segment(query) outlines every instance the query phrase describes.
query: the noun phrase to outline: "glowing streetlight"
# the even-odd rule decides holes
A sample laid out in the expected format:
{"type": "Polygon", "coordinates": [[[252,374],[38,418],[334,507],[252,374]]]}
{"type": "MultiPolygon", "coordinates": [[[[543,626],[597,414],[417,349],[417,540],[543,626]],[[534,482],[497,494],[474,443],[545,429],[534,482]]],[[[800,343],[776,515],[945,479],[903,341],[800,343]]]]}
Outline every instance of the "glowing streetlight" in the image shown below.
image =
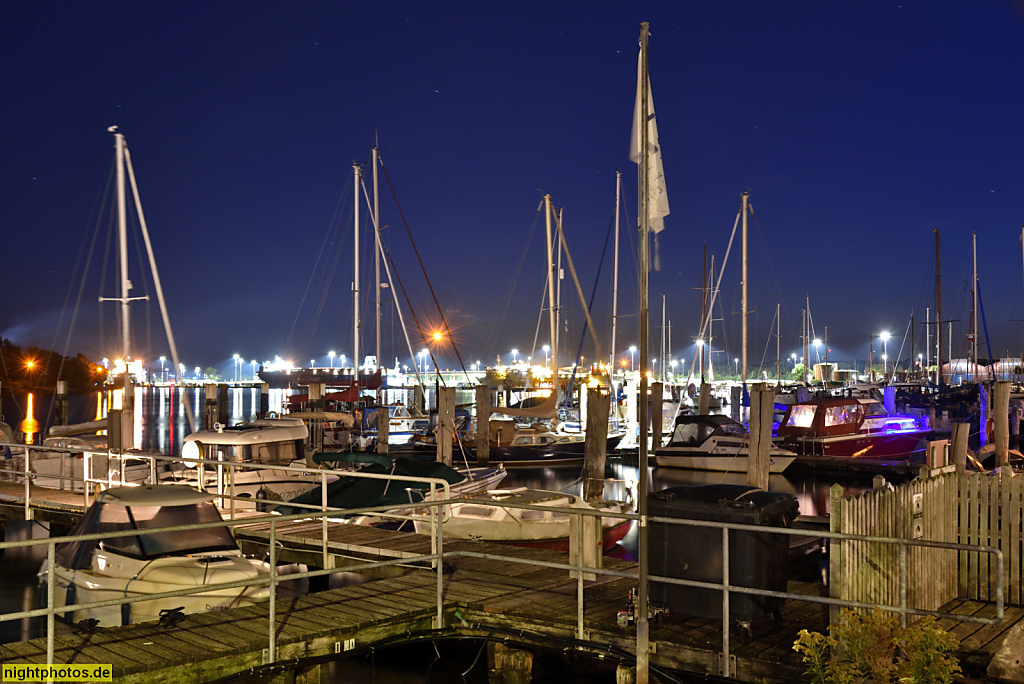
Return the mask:
{"type": "Polygon", "coordinates": [[[257,366],[257,362],[256,360],[252,360],[250,361],[252,368],[252,380],[255,382],[257,378],[256,374],[257,366]]]}
{"type": "Polygon", "coordinates": [[[166,360],[166,356],[160,356],[159,359],[161,363],[161,377],[162,381],[166,382],[166,378],[164,369],[164,365],[166,360]]]}
{"type": "Polygon", "coordinates": [[[734,367],[735,375],[739,376],[738,369],[738,363],[739,359],[738,358],[734,358],[734,367]]]}
{"type": "Polygon", "coordinates": [[[631,355],[631,370],[636,370],[635,365],[635,353],[637,349],[634,345],[628,348],[631,355]]]}
{"type": "Polygon", "coordinates": [[[883,342],[883,375],[887,374],[887,341],[890,337],[890,333],[888,331],[884,331],[880,334],[880,338],[883,342]]]}
{"type": "Polygon", "coordinates": [[[335,351],[329,351],[330,362],[330,366],[332,370],[333,368],[333,360],[335,355],[335,351]]]}
{"type": "Polygon", "coordinates": [[[813,345],[815,346],[816,352],[816,357],[820,362],[820,346],[823,342],[818,338],[813,339],[813,345]]]}
{"type": "Polygon", "coordinates": [[[513,356],[513,365],[515,365],[517,358],[518,350],[516,349],[512,349],[511,352],[513,356]]]}
{"type": "Polygon", "coordinates": [[[315,365],[315,359],[311,359],[310,364],[310,368],[313,369],[315,365]]]}
{"type": "Polygon", "coordinates": [[[240,355],[236,353],[233,356],[235,368],[235,382],[238,382],[239,369],[240,363],[240,355]]]}
{"type": "Polygon", "coordinates": [[[425,348],[419,352],[420,360],[420,367],[424,370],[426,370],[425,359],[426,355],[430,352],[425,348]]]}
{"type": "Polygon", "coordinates": [[[549,363],[549,356],[550,346],[545,344],[542,348],[545,353],[545,366],[547,367],[549,363]]]}

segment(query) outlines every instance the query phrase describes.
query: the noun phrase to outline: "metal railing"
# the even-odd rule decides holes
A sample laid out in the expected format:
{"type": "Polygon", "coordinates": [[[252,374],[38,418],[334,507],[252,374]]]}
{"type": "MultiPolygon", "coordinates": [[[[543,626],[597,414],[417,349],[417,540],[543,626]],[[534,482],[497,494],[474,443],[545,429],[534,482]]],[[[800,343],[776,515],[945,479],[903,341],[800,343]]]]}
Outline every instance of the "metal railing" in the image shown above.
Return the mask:
{"type": "MultiPolygon", "coordinates": [[[[657,523],[722,529],[722,581],[718,583],[650,575],[649,581],[718,591],[722,592],[722,638],[721,675],[731,677],[730,650],[730,597],[735,594],[747,594],[862,609],[878,608],[905,616],[920,615],[987,624],[998,624],[1004,617],[1002,551],[989,546],[783,528],[724,522],[649,516],[641,524],[657,523]],[[730,578],[730,533],[743,531],[762,533],[819,537],[840,541],[863,541],[898,545],[899,550],[899,602],[895,606],[733,585],[730,578]],[[989,618],[913,608],[907,605],[906,551],[908,546],[982,552],[994,555],[997,566],[996,617],[989,618]]],[[[54,606],[55,546],[64,542],[138,535],[138,530],[0,543],[0,549],[46,545],[49,571],[47,575],[47,607],[0,615],[0,622],[26,618],[47,617],[47,664],[53,664],[55,614],[233,588],[268,585],[270,594],[267,662],[276,662],[277,649],[275,628],[277,585],[284,578],[289,580],[324,576],[339,571],[328,567],[327,519],[338,514],[338,509],[328,509],[285,516],[278,515],[149,529],[145,533],[188,531],[207,528],[269,522],[268,551],[270,577],[206,585],[200,587],[58,607],[54,606]],[[278,547],[278,528],[284,522],[322,518],[324,569],[282,575],[277,573],[278,547]]],[[[583,516],[605,518],[640,521],[640,515],[603,510],[529,505],[505,501],[472,500],[476,504],[568,514],[575,523],[570,529],[576,544],[575,562],[553,562],[470,550],[445,551],[441,508],[459,500],[438,499],[419,502],[417,508],[430,509],[431,553],[348,565],[345,571],[358,572],[396,565],[428,564],[436,573],[436,603],[433,624],[438,630],[443,624],[443,563],[462,556],[567,570],[576,578],[577,598],[576,638],[582,641],[588,637],[584,629],[584,581],[587,574],[637,580],[637,572],[606,569],[585,565],[583,516]]],[[[384,514],[394,507],[378,506],[344,510],[345,514],[384,514]]]]}

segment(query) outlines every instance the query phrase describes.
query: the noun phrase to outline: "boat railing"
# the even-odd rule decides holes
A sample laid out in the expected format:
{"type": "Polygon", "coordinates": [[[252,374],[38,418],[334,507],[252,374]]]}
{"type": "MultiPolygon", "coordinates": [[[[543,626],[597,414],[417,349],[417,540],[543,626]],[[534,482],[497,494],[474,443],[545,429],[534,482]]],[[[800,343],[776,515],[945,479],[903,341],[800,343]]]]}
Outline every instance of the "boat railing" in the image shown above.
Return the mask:
{"type": "MultiPolygon", "coordinates": [[[[717,521],[647,516],[644,525],[653,523],[721,529],[722,581],[709,582],[646,574],[646,581],[718,591],[722,594],[722,653],[720,675],[732,677],[730,654],[730,601],[737,593],[860,609],[878,608],[898,614],[902,623],[910,616],[925,616],[991,625],[1000,623],[1004,616],[1004,595],[1003,552],[991,546],[754,525],[717,521]],[[890,605],[733,585],[730,576],[730,537],[739,532],[823,537],[833,541],[871,542],[897,546],[898,558],[898,602],[890,605]],[[996,567],[995,616],[985,617],[914,608],[908,605],[908,548],[921,547],[991,554],[996,567]]],[[[266,664],[277,662],[277,590],[280,581],[320,577],[339,571],[328,563],[330,545],[325,524],[322,541],[324,569],[282,574],[277,572],[278,550],[284,548],[278,530],[289,521],[331,516],[331,512],[313,511],[284,516],[277,515],[155,528],[146,532],[181,532],[217,527],[247,525],[264,522],[269,525],[267,562],[270,570],[268,577],[212,584],[171,591],[55,607],[55,547],[59,543],[137,535],[137,530],[1,542],[0,552],[8,548],[46,546],[49,571],[46,575],[46,607],[0,614],[0,622],[30,618],[46,617],[46,663],[54,664],[56,615],[85,610],[227,589],[267,585],[269,589],[269,617],[266,664]]],[[[444,549],[444,519],[437,513],[448,501],[425,501],[421,506],[430,509],[430,552],[418,555],[403,554],[401,558],[371,561],[346,566],[345,571],[360,572],[396,565],[430,567],[436,579],[434,630],[444,627],[445,573],[437,570],[460,556],[565,570],[576,580],[576,638],[581,642],[588,640],[584,625],[584,582],[598,575],[640,581],[640,567],[627,570],[602,568],[600,562],[587,561],[584,516],[640,521],[639,514],[585,508],[544,506],[477,500],[477,504],[567,513],[570,517],[570,555],[562,562],[514,554],[516,546],[501,554],[462,547],[451,551],[444,549]]],[[[350,513],[373,514],[387,511],[387,506],[347,509],[350,513]]],[[[646,633],[637,644],[637,652],[648,647],[646,633]]]]}

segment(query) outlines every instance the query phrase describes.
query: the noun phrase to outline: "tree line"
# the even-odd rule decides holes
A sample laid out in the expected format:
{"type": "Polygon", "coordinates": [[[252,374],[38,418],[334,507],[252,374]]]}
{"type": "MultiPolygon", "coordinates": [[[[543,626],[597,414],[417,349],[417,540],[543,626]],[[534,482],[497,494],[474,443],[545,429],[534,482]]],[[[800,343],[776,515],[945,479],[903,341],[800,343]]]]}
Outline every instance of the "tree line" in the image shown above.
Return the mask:
{"type": "Polygon", "coordinates": [[[65,357],[53,351],[33,346],[22,347],[5,338],[0,338],[0,390],[6,393],[24,393],[28,392],[49,393],[55,392],[58,380],[67,381],[70,393],[81,393],[94,391],[102,385],[107,376],[106,370],[80,353],[73,357],[65,357]]]}

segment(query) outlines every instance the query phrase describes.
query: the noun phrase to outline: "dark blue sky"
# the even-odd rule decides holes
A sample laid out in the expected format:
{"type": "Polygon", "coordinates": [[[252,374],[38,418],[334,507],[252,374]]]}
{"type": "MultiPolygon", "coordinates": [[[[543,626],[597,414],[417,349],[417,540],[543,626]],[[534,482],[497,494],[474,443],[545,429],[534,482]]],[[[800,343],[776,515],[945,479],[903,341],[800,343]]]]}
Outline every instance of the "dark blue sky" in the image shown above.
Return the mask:
{"type": "MultiPolygon", "coordinates": [[[[585,292],[592,289],[613,207],[616,169],[624,171],[619,350],[636,343],[636,170],[628,160],[640,21],[651,22],[651,78],[672,212],[659,242],[663,270],[651,276],[652,325],[659,324],[664,293],[676,356],[689,359],[697,328],[703,244],[720,264],[744,188],[757,212],[750,238],[751,367],[765,354],[775,305],[781,303],[783,356],[797,351],[805,296],[819,337],[827,328],[834,359],[866,358],[868,339],[887,329],[893,358],[913,312],[919,325],[935,303],[935,228],[942,232],[943,318],[954,318],[953,356],[965,356],[964,330],[970,315],[971,231],[977,231],[983,304],[994,356],[1020,355],[1022,182],[1024,27],[1014,3],[910,0],[849,2],[281,3],[3,3],[1,24],[0,209],[4,249],[0,334],[19,342],[98,356],[113,355],[115,305],[103,304],[101,339],[98,298],[108,220],[97,218],[113,156],[109,125],[117,124],[128,140],[182,358],[188,366],[229,365],[232,353],[261,360],[277,354],[326,363],[328,349],[351,355],[352,161],[367,162],[375,136],[406,220],[467,364],[531,349],[542,295],[543,233],[536,209],[544,190],[555,195],[585,292]],[[74,272],[98,225],[101,231],[85,286],[74,272]],[[67,325],[80,287],[82,302],[69,343],[67,325]]],[[[381,179],[381,218],[393,258],[420,321],[438,321],[389,187],[381,179]]],[[[739,251],[735,247],[723,283],[715,344],[739,356],[739,251]]],[[[167,354],[156,304],[134,308],[139,353],[167,354]]],[[[610,251],[598,285],[594,314],[606,348],[611,294],[610,251]]],[[[576,350],[583,320],[569,279],[562,290],[569,328],[565,347],[576,350]]],[[[409,356],[391,317],[386,319],[384,362],[409,356]]],[[[147,289],[133,259],[136,294],[147,289]]],[[[115,295],[112,271],[101,294],[115,295]]]]}

